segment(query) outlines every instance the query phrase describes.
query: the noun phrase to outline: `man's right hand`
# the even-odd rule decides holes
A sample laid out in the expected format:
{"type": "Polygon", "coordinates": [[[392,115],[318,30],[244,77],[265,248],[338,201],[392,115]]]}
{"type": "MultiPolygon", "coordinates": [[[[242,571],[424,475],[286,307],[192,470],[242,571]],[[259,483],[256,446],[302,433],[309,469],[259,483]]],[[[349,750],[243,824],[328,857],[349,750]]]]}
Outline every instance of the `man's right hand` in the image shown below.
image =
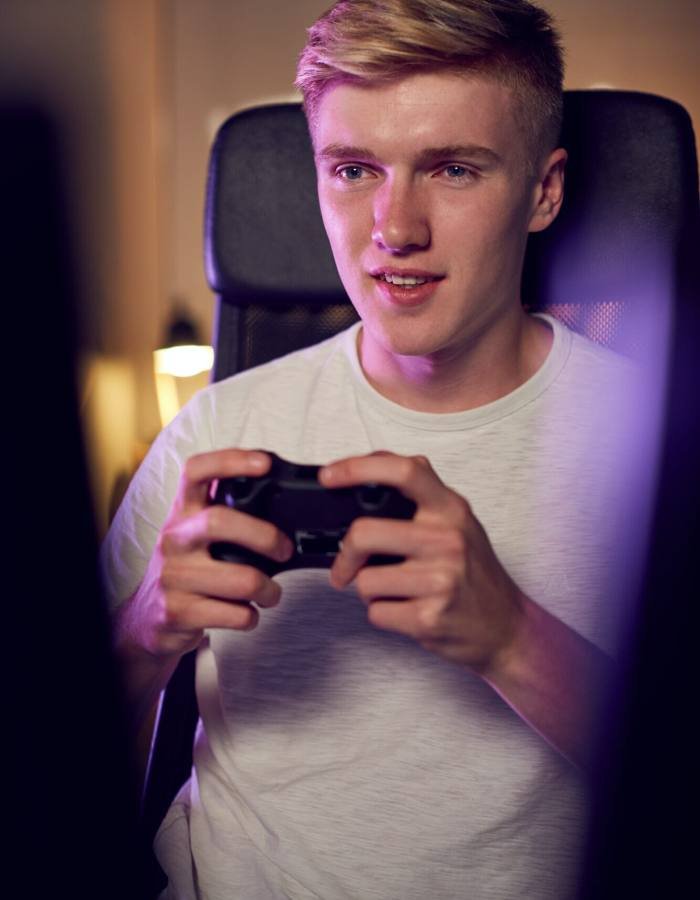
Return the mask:
{"type": "Polygon", "coordinates": [[[160,533],[144,578],[136,592],[118,612],[116,622],[116,648],[125,665],[132,692],[141,697],[163,687],[179,658],[200,643],[205,628],[253,629],[259,619],[258,607],[274,607],[280,600],[280,587],[267,576],[250,566],[218,561],[211,558],[208,545],[215,541],[226,541],[241,545],[278,561],[286,561],[294,550],[289,539],[273,525],[244,513],[218,505],[209,505],[211,485],[216,478],[264,475],[272,462],[266,453],[233,449],[206,453],[192,457],[185,465],[172,509],[160,533]]]}

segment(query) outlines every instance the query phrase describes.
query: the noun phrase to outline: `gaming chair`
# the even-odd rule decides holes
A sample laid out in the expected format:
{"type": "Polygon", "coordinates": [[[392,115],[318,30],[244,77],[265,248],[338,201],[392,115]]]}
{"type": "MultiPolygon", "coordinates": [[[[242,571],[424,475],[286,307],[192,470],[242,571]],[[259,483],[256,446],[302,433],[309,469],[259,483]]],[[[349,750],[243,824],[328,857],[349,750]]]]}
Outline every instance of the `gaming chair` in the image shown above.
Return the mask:
{"type": "MultiPolygon", "coordinates": [[[[650,94],[615,91],[573,91],[566,94],[562,144],[569,150],[564,207],[551,228],[530,237],[523,281],[523,303],[529,308],[554,314],[572,328],[620,352],[644,359],[652,357],[662,373],[680,309],[690,308],[697,288],[698,184],[694,138],[688,114],[676,103],[650,94]]],[[[206,273],[217,299],[215,381],[329,336],[357,319],[335,270],[317,204],[314,167],[306,123],[299,103],[250,109],[230,117],[220,128],[212,150],[208,175],[205,232],[206,273]]],[[[177,789],[189,777],[193,732],[197,717],[193,688],[194,653],[184,659],[163,696],[143,801],[143,830],[150,842],[177,789]]]]}

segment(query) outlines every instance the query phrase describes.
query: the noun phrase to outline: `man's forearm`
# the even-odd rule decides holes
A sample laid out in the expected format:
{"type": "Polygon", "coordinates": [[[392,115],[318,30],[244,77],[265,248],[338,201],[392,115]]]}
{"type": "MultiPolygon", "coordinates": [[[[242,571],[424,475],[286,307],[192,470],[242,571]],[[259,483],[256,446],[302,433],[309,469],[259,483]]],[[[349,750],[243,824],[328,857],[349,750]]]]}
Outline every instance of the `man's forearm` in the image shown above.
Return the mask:
{"type": "Polygon", "coordinates": [[[143,647],[139,640],[138,619],[133,613],[133,597],[122,605],[115,615],[113,626],[115,652],[120,669],[130,727],[133,734],[138,734],[156,705],[160,694],[167,684],[181,658],[177,655],[159,656],[151,653],[143,647]]]}
{"type": "Polygon", "coordinates": [[[602,651],[523,594],[521,619],[513,640],[482,676],[512,708],[526,722],[560,753],[581,770],[587,771],[591,768],[596,738],[604,706],[615,684],[616,668],[614,661],[602,651]]]}

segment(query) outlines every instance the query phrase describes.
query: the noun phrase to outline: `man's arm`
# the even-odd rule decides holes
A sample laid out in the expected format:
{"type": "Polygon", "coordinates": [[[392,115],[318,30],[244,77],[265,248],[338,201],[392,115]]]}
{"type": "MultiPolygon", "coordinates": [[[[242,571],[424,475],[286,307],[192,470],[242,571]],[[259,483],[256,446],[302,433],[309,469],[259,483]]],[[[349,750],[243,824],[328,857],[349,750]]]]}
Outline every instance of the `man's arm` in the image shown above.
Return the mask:
{"type": "Polygon", "coordinates": [[[596,646],[526,596],[522,595],[519,622],[512,641],[482,676],[513,709],[525,721],[559,752],[581,770],[590,772],[604,703],[615,686],[617,671],[614,661],[596,646]]]}
{"type": "Polygon", "coordinates": [[[293,549],[288,538],[272,525],[237,511],[207,503],[213,479],[240,475],[253,476],[264,474],[269,469],[270,459],[265,453],[224,449],[191,457],[185,465],[172,509],[159,535],[144,578],[135,593],[117,611],[114,622],[115,649],[119,661],[134,733],[138,733],[184,653],[197,647],[206,628],[253,629],[258,622],[258,607],[272,607],[280,601],[280,587],[267,576],[252,567],[213,560],[208,551],[212,541],[227,541],[241,545],[279,561],[289,558],[293,549]]]}
{"type": "Polygon", "coordinates": [[[511,707],[532,728],[575,765],[586,770],[590,765],[595,731],[602,705],[614,681],[614,663],[603,652],[525,595],[505,571],[468,503],[440,481],[425,458],[378,453],[337,462],[321,471],[320,481],[330,488],[375,481],[395,486],[418,504],[413,522],[397,522],[378,519],[358,519],[349,530],[331,573],[332,583],[340,588],[354,581],[361,597],[368,605],[368,617],[375,626],[404,633],[445,659],[469,669],[485,680],[511,707]],[[404,555],[406,561],[392,566],[365,567],[366,559],[375,552],[404,555]]]}

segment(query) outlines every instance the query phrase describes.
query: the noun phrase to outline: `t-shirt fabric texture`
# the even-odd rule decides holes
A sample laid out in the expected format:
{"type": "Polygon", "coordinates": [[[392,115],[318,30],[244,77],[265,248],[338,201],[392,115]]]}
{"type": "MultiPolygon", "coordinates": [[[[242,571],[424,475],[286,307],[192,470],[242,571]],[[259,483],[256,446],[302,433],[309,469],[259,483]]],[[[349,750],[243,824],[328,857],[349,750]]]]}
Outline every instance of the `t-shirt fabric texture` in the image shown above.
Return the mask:
{"type": "MultiPolygon", "coordinates": [[[[279,574],[284,596],[278,608],[263,611],[252,633],[210,629],[198,652],[196,684],[201,718],[195,740],[193,774],[169,811],[156,839],[156,852],[170,880],[164,898],[218,900],[352,900],[491,900],[563,898],[572,895],[587,807],[581,776],[476,676],[425,651],[409,638],[373,628],[352,588],[335,592],[322,569],[279,574]]],[[[468,499],[506,570],[530,597],[607,652],[615,654],[634,590],[633,565],[638,547],[627,525],[645,515],[639,489],[642,466],[634,463],[636,384],[633,364],[569,331],[551,317],[544,317],[553,330],[553,345],[543,366],[521,387],[493,403],[461,413],[431,414],[405,409],[377,393],[364,377],[356,353],[359,324],[325,342],[212,385],[196,396],[157,440],[131,484],[103,548],[103,570],[113,604],[119,604],[137,588],[174,496],[183,462],[193,454],[228,447],[268,449],[293,462],[315,464],[380,449],[427,456],[442,481],[468,499]]]]}

